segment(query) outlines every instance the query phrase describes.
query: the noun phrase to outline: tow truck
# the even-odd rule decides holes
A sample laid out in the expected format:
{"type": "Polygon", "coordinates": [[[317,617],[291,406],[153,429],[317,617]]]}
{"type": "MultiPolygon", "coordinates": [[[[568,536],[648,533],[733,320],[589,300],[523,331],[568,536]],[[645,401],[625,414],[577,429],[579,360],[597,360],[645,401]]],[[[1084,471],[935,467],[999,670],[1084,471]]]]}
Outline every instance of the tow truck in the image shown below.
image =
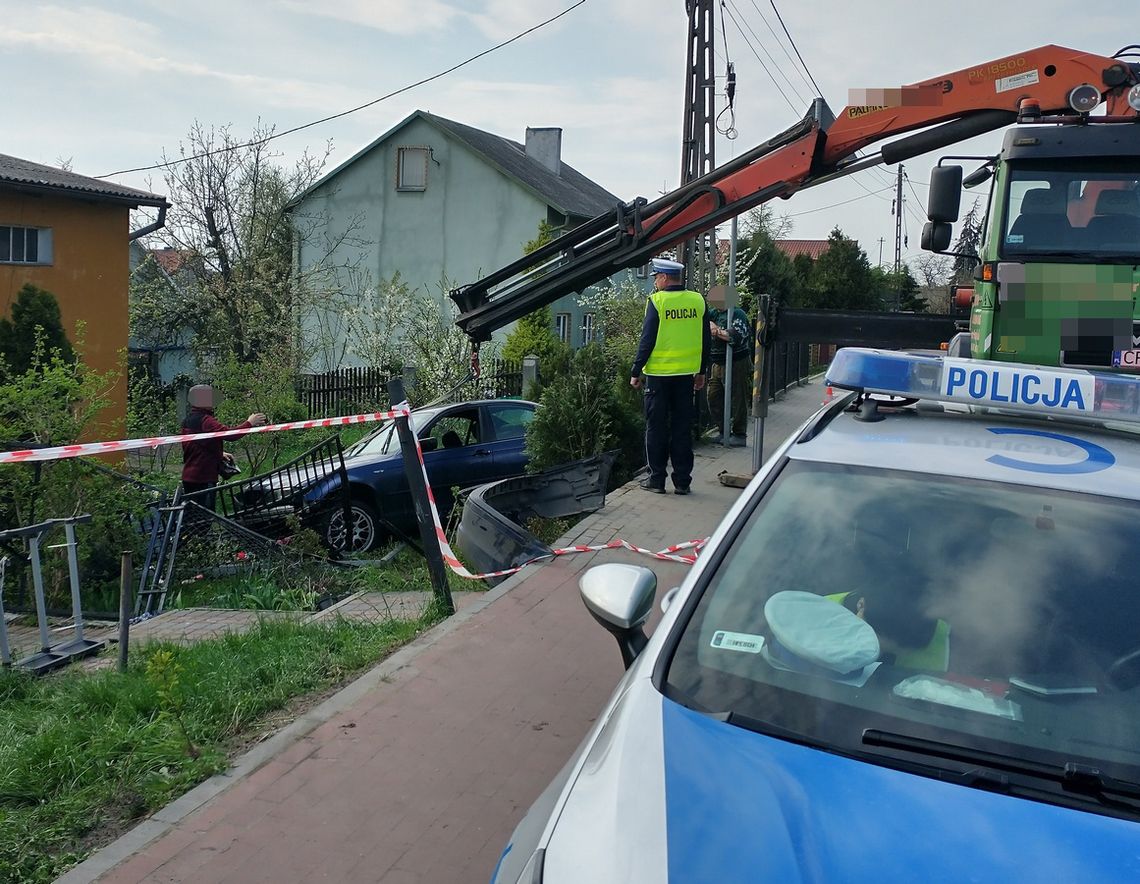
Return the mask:
{"type": "Polygon", "coordinates": [[[954,353],[984,359],[1129,370],[1140,370],[1140,314],[1135,300],[1140,276],[1140,68],[1138,46],[1127,46],[1110,57],[1049,45],[896,88],[856,91],[838,116],[818,97],[800,122],[728,163],[652,202],[639,197],[583,224],[514,263],[449,293],[459,309],[457,323],[477,348],[497,330],[564,295],[579,291],[663,252],[757,206],[880,164],[894,164],[1010,125],[1002,151],[969,176],[946,156],[933,171],[923,247],[946,254],[963,189],[990,180],[990,193],[967,333],[955,335],[954,317],[890,313],[837,316],[820,311],[783,311],[770,327],[775,337],[868,346],[951,346],[954,353]]]}

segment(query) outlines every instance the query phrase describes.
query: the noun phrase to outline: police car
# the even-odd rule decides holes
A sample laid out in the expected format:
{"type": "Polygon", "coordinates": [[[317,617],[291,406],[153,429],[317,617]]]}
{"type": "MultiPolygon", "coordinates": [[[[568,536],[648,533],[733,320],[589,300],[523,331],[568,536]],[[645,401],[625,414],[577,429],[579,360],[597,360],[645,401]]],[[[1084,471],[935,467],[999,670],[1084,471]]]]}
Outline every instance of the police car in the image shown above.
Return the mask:
{"type": "Polygon", "coordinates": [[[626,564],[602,564],[584,574],[580,586],[588,610],[619,638],[628,671],[583,745],[518,826],[493,875],[494,882],[581,882],[1140,881],[1140,413],[1120,405],[1139,402],[1140,377],[850,348],[837,354],[826,382],[851,392],[818,412],[773,455],[724,519],[682,586],[662,599],[665,615],[650,640],[643,633],[657,584],[650,570],[626,564]]]}

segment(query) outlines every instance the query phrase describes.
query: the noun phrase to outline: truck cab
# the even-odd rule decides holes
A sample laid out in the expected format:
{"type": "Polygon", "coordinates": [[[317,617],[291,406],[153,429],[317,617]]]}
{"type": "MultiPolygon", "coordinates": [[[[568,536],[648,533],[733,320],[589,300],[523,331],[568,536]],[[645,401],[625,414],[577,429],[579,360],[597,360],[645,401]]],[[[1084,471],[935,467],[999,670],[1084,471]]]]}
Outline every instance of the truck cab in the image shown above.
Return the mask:
{"type": "MultiPolygon", "coordinates": [[[[951,351],[978,359],[1140,372],[1140,318],[1136,296],[1140,283],[1140,126],[1135,122],[1099,122],[1092,118],[1068,118],[1066,122],[1015,126],[1006,132],[1001,152],[964,180],[967,188],[989,178],[990,192],[978,251],[968,337],[955,342],[951,351]]],[[[940,163],[931,176],[930,223],[924,231],[924,247],[945,252],[951,218],[956,221],[962,182],[961,167],[940,163]]]]}

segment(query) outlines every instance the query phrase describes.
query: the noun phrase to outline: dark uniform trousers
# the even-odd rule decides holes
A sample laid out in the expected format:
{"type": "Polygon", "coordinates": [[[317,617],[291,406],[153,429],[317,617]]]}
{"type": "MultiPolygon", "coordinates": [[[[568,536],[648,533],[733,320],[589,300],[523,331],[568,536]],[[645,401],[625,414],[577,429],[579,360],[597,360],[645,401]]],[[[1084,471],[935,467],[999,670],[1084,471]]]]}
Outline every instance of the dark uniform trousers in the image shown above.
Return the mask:
{"type": "Polygon", "coordinates": [[[675,487],[685,489],[690,487],[694,460],[692,441],[693,406],[693,375],[665,376],[644,375],[646,431],[646,454],[649,471],[648,483],[655,487],[664,488],[667,471],[667,462],[671,461],[673,470],[672,478],[675,487]]]}

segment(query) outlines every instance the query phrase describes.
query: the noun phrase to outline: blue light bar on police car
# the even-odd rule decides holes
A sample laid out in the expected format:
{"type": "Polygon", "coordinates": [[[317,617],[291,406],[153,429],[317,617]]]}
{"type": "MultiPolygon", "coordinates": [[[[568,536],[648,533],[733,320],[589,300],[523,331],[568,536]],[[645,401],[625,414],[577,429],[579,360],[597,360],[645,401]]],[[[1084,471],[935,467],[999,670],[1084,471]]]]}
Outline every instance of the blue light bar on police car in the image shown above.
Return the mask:
{"type": "Polygon", "coordinates": [[[970,405],[1086,419],[1140,422],[1140,377],[1120,374],[878,350],[863,348],[845,348],[838,351],[827,372],[826,383],[834,387],[861,392],[961,403],[970,405]]]}

